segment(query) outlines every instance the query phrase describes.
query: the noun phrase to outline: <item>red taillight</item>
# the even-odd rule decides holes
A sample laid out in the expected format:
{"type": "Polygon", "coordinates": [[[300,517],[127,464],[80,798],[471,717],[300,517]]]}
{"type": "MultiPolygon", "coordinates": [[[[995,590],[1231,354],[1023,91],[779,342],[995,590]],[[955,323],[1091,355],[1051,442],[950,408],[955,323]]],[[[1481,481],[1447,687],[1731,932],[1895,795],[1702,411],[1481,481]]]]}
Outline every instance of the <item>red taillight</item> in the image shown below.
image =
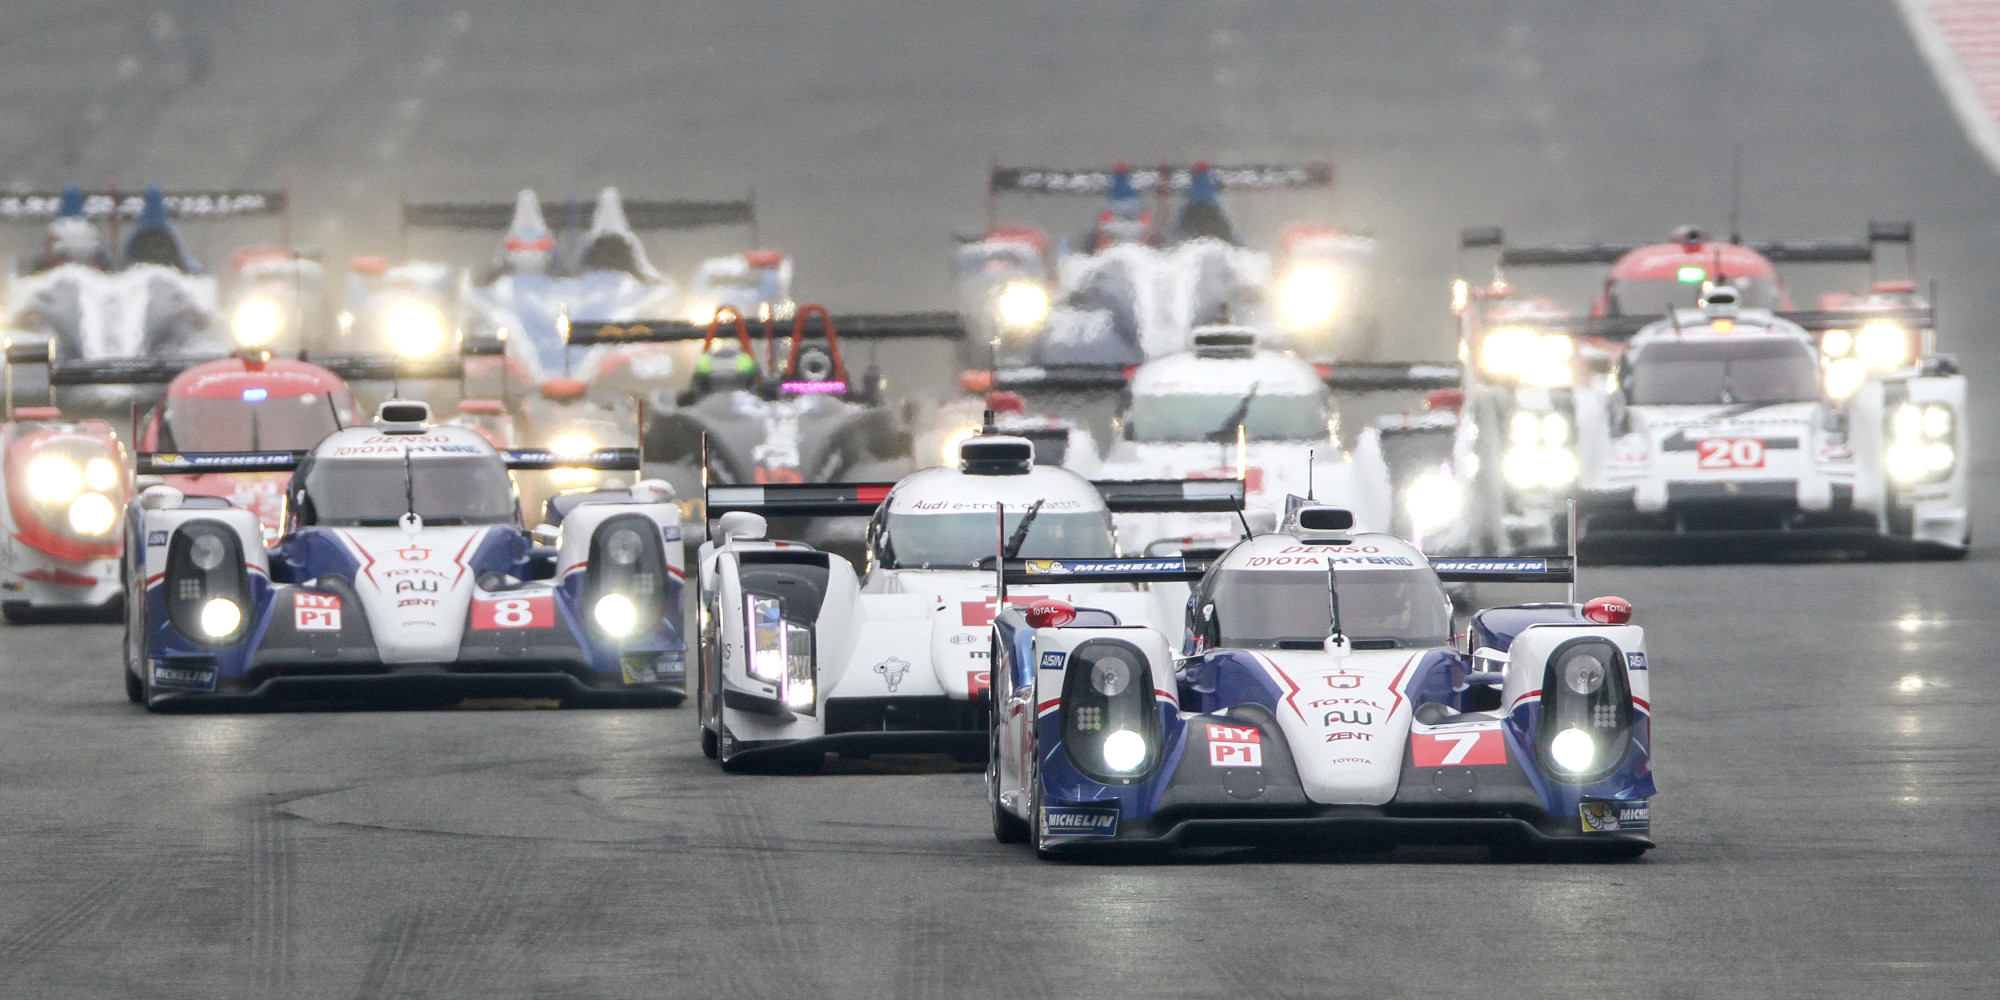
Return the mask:
{"type": "Polygon", "coordinates": [[[1029,625],[1034,628],[1061,627],[1071,622],[1077,616],[1074,607],[1063,601],[1051,599],[1036,600],[1024,610],[1024,615],[1029,625]]]}
{"type": "Polygon", "coordinates": [[[1583,614],[1589,620],[1595,623],[1609,625],[1622,625],[1629,622],[1633,613],[1633,605],[1622,597],[1606,596],[1592,599],[1584,605],[1583,614]]]}
{"type": "Polygon", "coordinates": [[[1465,398],[1463,390],[1455,387],[1435,389],[1424,397],[1424,406],[1427,411],[1459,413],[1462,409],[1465,398]]]}

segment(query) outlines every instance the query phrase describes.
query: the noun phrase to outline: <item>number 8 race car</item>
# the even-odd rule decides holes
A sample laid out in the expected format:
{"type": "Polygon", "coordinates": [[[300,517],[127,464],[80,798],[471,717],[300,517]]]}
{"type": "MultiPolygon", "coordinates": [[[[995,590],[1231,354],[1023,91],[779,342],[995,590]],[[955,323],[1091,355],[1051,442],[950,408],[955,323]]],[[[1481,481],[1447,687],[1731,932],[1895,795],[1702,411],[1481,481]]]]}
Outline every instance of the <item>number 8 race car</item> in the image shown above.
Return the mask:
{"type": "Polygon", "coordinates": [[[1087,567],[1116,553],[1111,514],[1129,511],[1241,511],[1244,490],[1241,480],[1093,482],[1065,469],[1033,463],[1034,445],[1027,439],[988,432],[961,443],[959,467],[922,469],[894,484],[715,486],[707,491],[708,511],[720,515],[719,541],[704,544],[700,553],[701,657],[697,697],[704,750],[732,771],[757,764],[813,771],[831,750],[849,754],[940,752],[975,761],[986,751],[984,723],[996,580],[991,564],[1000,554],[1049,561],[1038,593],[1090,602],[1133,622],[1165,622],[1179,616],[1184,590],[1148,590],[1087,576],[1087,567]],[[869,516],[867,568],[859,575],[847,560],[797,542],[765,540],[765,516],[869,516]]]}
{"type": "MultiPolygon", "coordinates": [[[[1159,629],[1119,622],[1097,609],[1044,600],[997,616],[988,790],[997,839],[1032,842],[1040,856],[1113,847],[1274,844],[1358,848],[1441,842],[1484,843],[1504,853],[1628,859],[1648,849],[1651,738],[1644,636],[1623,599],[1492,608],[1473,616],[1466,653],[1454,648],[1445,581],[1565,581],[1573,578],[1573,557],[1431,560],[1393,536],[1352,531],[1352,513],[1335,507],[1300,506],[1280,532],[1243,540],[1203,572],[1179,566],[1159,571],[1104,563],[1103,572],[1121,579],[1199,579],[1190,602],[1184,658],[1159,629]]],[[[1046,579],[1032,564],[1009,563],[1006,580],[1036,585],[1046,579]]]]}
{"type": "Polygon", "coordinates": [[[307,452],[140,455],[139,473],[291,471],[282,534],[267,550],[256,512],[159,484],[145,489],[128,512],[126,680],[129,697],[150,707],[263,696],[398,693],[429,700],[479,693],[557,696],[569,703],[677,704],[684,696],[679,512],[665,483],[645,480],[627,489],[565,494],[549,502],[547,525],[525,531],[509,470],[639,468],[635,449],[558,456],[546,451],[497,451],[473,428],[433,425],[426,403],[390,400],[380,406],[373,426],[339,429],[307,452]]]}

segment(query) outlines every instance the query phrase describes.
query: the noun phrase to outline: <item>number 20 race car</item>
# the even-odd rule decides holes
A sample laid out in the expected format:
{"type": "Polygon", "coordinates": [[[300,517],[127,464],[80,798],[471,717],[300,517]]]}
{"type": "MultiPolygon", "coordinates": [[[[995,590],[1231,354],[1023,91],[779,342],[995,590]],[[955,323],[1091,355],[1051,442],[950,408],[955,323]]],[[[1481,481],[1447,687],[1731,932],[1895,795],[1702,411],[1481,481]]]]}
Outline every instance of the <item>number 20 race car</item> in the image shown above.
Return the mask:
{"type": "Polygon", "coordinates": [[[562,468],[637,469],[633,449],[606,449],[585,455],[496,450],[472,428],[432,425],[426,403],[392,400],[379,406],[373,426],[340,429],[306,452],[141,454],[139,473],[291,471],[283,532],[267,550],[256,512],[163,485],[146,488],[128,512],[126,680],[130,698],[149,707],[264,695],[353,696],[391,692],[425,700],[477,694],[558,696],[571,703],[676,704],[684,697],[679,513],[666,484],[649,480],[621,490],[568,494],[549,504],[549,524],[524,531],[509,470],[562,468]]]}
{"type": "MultiPolygon", "coordinates": [[[[1651,738],[1644,637],[1623,599],[1492,608],[1473,616],[1466,652],[1453,647],[1453,616],[1442,582],[1570,581],[1572,557],[1430,559],[1393,536],[1352,531],[1352,514],[1340,508],[1297,505],[1281,531],[1244,540],[1203,571],[1101,565],[1118,579],[1199,579],[1190,602],[1184,657],[1162,631],[1093,609],[1048,600],[1006,609],[997,617],[988,798],[1001,842],[1031,841],[1040,855],[1120,847],[1277,844],[1313,848],[1378,848],[1403,843],[1485,843],[1500,853],[1630,858],[1648,849],[1651,738]]],[[[1044,579],[1032,563],[1008,564],[1005,580],[1033,585],[1044,579]]]]}
{"type": "Polygon", "coordinates": [[[1051,561],[1035,593],[1092,603],[1130,621],[1160,623],[1179,617],[1184,589],[1141,590],[1123,582],[1089,578],[1082,569],[1115,555],[1113,512],[1242,509],[1241,480],[1093,482],[1065,469],[1033,463],[1034,444],[1022,438],[988,432],[961,443],[959,467],[922,469],[894,484],[716,485],[707,492],[708,511],[720,515],[720,540],[703,545],[699,561],[702,614],[698,696],[704,749],[731,770],[756,766],[814,770],[828,751],[860,754],[942,752],[975,761],[985,752],[984,719],[995,596],[993,561],[1002,556],[1051,561]],[[846,559],[795,542],[766,540],[764,516],[868,516],[867,565],[860,575],[846,559]]]}

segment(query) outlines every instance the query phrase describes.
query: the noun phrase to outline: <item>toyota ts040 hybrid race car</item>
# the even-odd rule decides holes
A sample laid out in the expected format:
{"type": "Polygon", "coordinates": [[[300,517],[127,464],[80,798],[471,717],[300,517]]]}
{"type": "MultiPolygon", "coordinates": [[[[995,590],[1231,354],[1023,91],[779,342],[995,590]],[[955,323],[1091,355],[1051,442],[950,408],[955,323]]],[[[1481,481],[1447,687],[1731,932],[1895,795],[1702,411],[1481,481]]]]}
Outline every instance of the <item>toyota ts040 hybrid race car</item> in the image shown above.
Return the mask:
{"type": "Polygon", "coordinates": [[[476,692],[552,695],[583,704],[604,700],[673,704],[683,699],[678,510],[665,483],[645,481],[624,490],[570,494],[550,504],[548,525],[524,531],[509,470],[564,466],[636,468],[638,455],[630,449],[561,456],[545,451],[497,451],[473,428],[434,425],[424,403],[392,400],[379,406],[373,427],[342,428],[305,452],[145,454],[137,462],[141,474],[182,474],[201,470],[290,471],[283,532],[268,549],[256,513],[161,484],[144,490],[127,513],[126,683],[131,698],[152,707],[264,695],[396,692],[432,699],[476,692]]]}
{"type": "Polygon", "coordinates": [[[1064,581],[1061,569],[1115,556],[1112,512],[1154,509],[1240,510],[1243,496],[1239,480],[1094,483],[1062,468],[1034,464],[1032,441],[985,433],[961,444],[958,467],[923,469],[894,484],[712,485],[707,495],[708,512],[720,516],[719,539],[700,548],[701,648],[697,695],[705,750],[731,770],[752,766],[815,770],[828,750],[849,754],[941,752],[976,761],[985,751],[984,719],[996,579],[990,565],[998,557],[1064,558],[1036,593],[1091,602],[1133,622],[1164,623],[1180,615],[1180,588],[1147,591],[1114,581],[1064,581]],[[868,516],[866,564],[859,572],[846,559],[794,542],[766,540],[764,516],[868,516]]]}
{"type": "MultiPolygon", "coordinates": [[[[1501,853],[1630,858],[1650,848],[1650,704],[1644,636],[1622,599],[1493,608],[1474,614],[1465,647],[1456,646],[1444,581],[1561,581],[1573,578],[1570,557],[1431,559],[1393,536],[1354,531],[1346,510],[1309,505],[1296,508],[1281,532],[1246,539],[1207,568],[1100,565],[1110,579],[1199,579],[1190,602],[1181,657],[1169,633],[1094,605],[1046,601],[1005,609],[996,617],[988,786],[996,836],[1003,842],[1031,841],[1039,855],[1147,846],[1279,844],[1318,849],[1378,848],[1403,843],[1485,843],[1501,853]]],[[[1046,578],[1034,562],[1009,562],[1004,578],[1033,586],[1046,578]]]]}

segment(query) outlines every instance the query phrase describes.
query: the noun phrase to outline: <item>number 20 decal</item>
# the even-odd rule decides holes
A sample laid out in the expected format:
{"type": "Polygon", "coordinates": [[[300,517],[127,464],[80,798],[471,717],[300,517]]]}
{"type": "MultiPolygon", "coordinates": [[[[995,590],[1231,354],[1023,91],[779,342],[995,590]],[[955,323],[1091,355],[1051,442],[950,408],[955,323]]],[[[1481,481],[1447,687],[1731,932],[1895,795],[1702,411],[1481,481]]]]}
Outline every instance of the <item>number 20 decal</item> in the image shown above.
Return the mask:
{"type": "Polygon", "coordinates": [[[1708,438],[1697,441],[1698,468],[1706,469],[1761,468],[1765,465],[1765,443],[1759,438],[1708,438]]]}
{"type": "Polygon", "coordinates": [[[537,596],[478,599],[473,602],[472,625],[473,629],[506,629],[543,628],[553,626],[555,622],[552,597],[545,594],[537,596]]]}

